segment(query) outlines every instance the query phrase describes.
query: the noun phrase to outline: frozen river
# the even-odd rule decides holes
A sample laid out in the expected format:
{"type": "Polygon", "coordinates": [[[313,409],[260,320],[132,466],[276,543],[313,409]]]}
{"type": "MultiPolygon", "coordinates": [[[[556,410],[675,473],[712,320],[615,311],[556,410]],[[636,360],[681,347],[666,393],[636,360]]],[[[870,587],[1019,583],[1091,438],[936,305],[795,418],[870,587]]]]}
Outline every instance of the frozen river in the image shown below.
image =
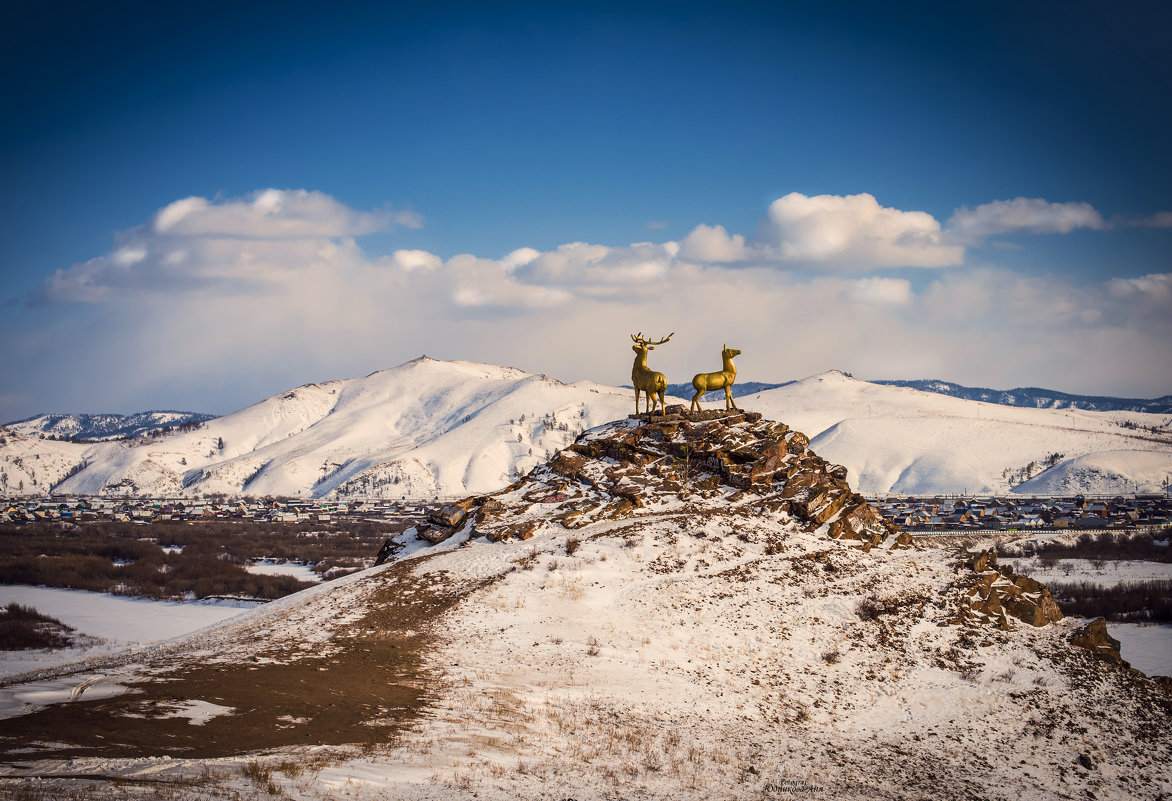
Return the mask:
{"type": "Polygon", "coordinates": [[[15,585],[0,585],[0,606],[15,603],[32,607],[73,627],[78,633],[97,638],[99,642],[80,648],[9,652],[0,650],[0,677],[151,644],[189,633],[232,617],[257,604],[249,602],[183,602],[146,600],[75,590],[15,585]]]}

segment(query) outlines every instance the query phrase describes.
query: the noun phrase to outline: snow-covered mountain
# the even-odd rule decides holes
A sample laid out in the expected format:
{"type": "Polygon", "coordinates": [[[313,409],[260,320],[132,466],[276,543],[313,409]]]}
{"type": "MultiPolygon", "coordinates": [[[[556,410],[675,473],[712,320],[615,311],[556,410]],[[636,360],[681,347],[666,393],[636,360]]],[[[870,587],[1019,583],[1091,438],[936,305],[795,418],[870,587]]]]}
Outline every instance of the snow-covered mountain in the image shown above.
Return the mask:
{"type": "Polygon", "coordinates": [[[863,382],[838,371],[832,371],[742,399],[739,405],[785,422],[809,435],[815,452],[848,468],[851,484],[865,494],[990,493],[1123,493],[1159,491],[1172,473],[1172,417],[1119,411],[1101,412],[1024,408],[976,402],[918,390],[863,382]]]}
{"type": "Polygon", "coordinates": [[[100,441],[142,436],[157,431],[163,431],[180,427],[193,427],[215,417],[208,414],[167,410],[142,412],[127,415],[115,414],[44,414],[7,424],[7,428],[17,433],[32,436],[44,435],[62,439],[74,439],[100,441]]]}
{"type": "Polygon", "coordinates": [[[969,387],[951,382],[934,380],[876,380],[871,383],[911,388],[966,399],[1012,406],[1059,409],[1077,409],[1095,411],[1130,411],[1164,415],[1172,414],[1172,396],[1149,399],[1132,399],[1107,396],[1094,396],[1078,395],[1034,387],[1017,388],[1009,390],[1000,390],[978,387],[969,387]]]}
{"type": "MultiPolygon", "coordinates": [[[[495,491],[566,446],[583,430],[633,412],[632,391],[584,382],[569,384],[506,367],[424,358],[366,376],[298,387],[193,429],[117,442],[91,443],[55,442],[0,429],[0,495],[37,495],[47,493],[165,496],[204,494],[410,498],[451,497],[495,491]]],[[[1003,493],[1125,493],[1160,490],[1172,472],[1172,417],[1151,414],[1009,407],[867,382],[833,371],[738,399],[739,405],[808,433],[819,453],[849,469],[851,482],[863,493],[1003,493]]]]}
{"type": "MultiPolygon", "coordinates": [[[[58,471],[43,470],[37,481],[25,480],[25,493],[45,492],[51,484],[61,494],[167,496],[216,493],[316,497],[329,495],[427,498],[496,490],[570,443],[583,429],[629,414],[634,404],[627,392],[586,382],[568,384],[512,368],[460,362],[444,362],[424,357],[365,377],[302,386],[207,423],[197,429],[129,441],[90,444],[52,443],[16,436],[0,448],[7,459],[9,450],[65,449],[53,462],[58,471]],[[63,473],[79,464],[85,466],[66,478],[63,473]]],[[[8,492],[18,483],[10,477],[8,492]]]]}

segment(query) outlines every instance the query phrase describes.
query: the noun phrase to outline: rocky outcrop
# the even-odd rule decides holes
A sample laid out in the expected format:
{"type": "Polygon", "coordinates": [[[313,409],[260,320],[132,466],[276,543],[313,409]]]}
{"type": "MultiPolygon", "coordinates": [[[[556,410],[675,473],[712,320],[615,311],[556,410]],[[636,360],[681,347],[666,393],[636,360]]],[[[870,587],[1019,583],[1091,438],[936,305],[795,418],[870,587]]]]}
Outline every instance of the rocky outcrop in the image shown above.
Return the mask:
{"type": "Polygon", "coordinates": [[[1120,641],[1110,636],[1107,630],[1105,618],[1100,617],[1092,620],[1070,636],[1071,644],[1090,651],[1100,657],[1114,663],[1129,667],[1129,663],[1122,658],[1120,649],[1121,645],[1120,641]]]}
{"type": "Polygon", "coordinates": [[[988,550],[970,557],[961,569],[966,573],[964,582],[963,597],[956,622],[975,625],[991,623],[1004,630],[1012,630],[1011,617],[1034,626],[1041,626],[1062,619],[1063,615],[1048,589],[1038,582],[1028,577],[1016,574],[1006,565],[999,565],[995,551],[988,550]]]}
{"type": "Polygon", "coordinates": [[[887,541],[893,548],[909,545],[910,537],[885,520],[847,484],[845,468],[828,463],[809,450],[809,438],[755,412],[710,410],[692,414],[678,406],[669,406],[664,414],[641,414],[588,431],[550,461],[520,481],[491,496],[469,498],[433,513],[419,535],[436,543],[470,524],[472,533],[496,541],[529,538],[544,527],[575,529],[600,520],[619,520],[683,504],[694,509],[751,503],[787,513],[812,530],[824,527],[828,537],[855,542],[865,551],[887,541]]]}

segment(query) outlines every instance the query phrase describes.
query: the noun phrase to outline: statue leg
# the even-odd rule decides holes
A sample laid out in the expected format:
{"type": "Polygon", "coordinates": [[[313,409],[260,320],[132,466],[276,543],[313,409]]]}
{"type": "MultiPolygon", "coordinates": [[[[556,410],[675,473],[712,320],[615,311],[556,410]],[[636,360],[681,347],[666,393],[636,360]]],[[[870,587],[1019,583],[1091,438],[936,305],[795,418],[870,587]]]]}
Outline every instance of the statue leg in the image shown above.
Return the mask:
{"type": "Polygon", "coordinates": [[[640,391],[637,387],[635,390],[635,402],[636,408],[635,413],[639,415],[639,409],[640,391]]]}
{"type": "Polygon", "coordinates": [[[726,410],[733,409],[737,409],[735,402],[732,397],[731,390],[731,385],[726,384],[725,388],[726,400],[726,410]]]}
{"type": "Polygon", "coordinates": [[[699,399],[703,393],[703,390],[698,390],[692,399],[691,404],[690,410],[695,411],[701,411],[699,399]]]}

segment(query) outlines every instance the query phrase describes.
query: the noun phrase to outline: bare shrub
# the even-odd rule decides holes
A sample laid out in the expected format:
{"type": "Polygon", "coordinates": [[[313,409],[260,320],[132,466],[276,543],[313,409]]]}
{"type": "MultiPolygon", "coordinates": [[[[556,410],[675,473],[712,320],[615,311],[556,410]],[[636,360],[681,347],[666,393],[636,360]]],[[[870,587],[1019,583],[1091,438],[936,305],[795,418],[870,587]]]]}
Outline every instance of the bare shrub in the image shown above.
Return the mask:
{"type": "Polygon", "coordinates": [[[569,537],[565,543],[565,551],[567,556],[573,556],[580,547],[581,545],[581,540],[577,537],[569,537]]]}
{"type": "Polygon", "coordinates": [[[34,608],[10,602],[6,607],[0,608],[0,651],[10,651],[31,649],[68,647],[72,642],[70,635],[75,630],[57,619],[41,613],[34,608]]]}
{"type": "Polygon", "coordinates": [[[243,774],[256,785],[271,794],[277,793],[278,789],[272,780],[274,771],[272,766],[268,765],[257,760],[253,759],[245,763],[242,767],[243,774]]]}
{"type": "Polygon", "coordinates": [[[588,637],[587,643],[588,647],[586,653],[589,656],[597,656],[600,652],[600,643],[594,636],[588,637]]]}

